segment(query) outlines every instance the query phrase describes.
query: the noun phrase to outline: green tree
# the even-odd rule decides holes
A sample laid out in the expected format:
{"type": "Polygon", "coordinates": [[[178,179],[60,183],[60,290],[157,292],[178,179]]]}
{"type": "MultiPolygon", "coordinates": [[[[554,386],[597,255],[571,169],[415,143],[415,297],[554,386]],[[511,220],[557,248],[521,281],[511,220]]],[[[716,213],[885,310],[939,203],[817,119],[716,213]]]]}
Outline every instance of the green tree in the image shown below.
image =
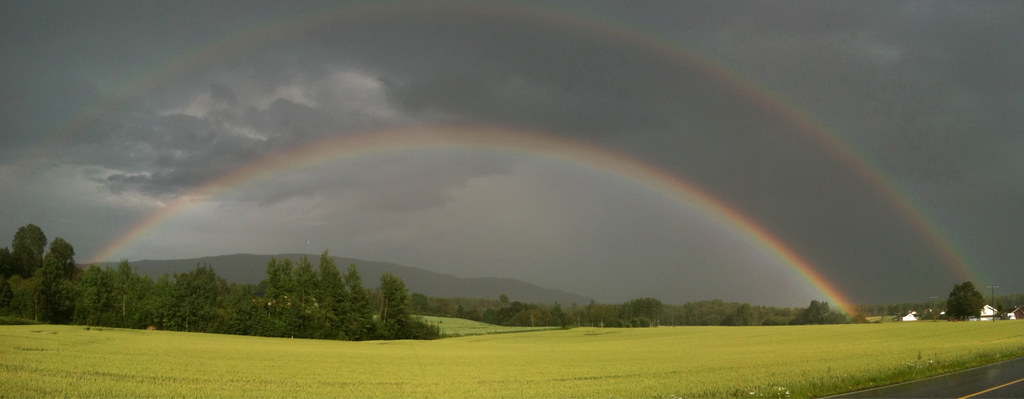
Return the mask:
{"type": "MultiPolygon", "coordinates": [[[[536,304],[523,304],[520,311],[511,316],[506,322],[505,325],[525,326],[534,327],[538,325],[544,325],[546,317],[543,311],[536,304]]],[[[514,304],[519,302],[512,302],[514,304]]]]}
{"type": "Polygon", "coordinates": [[[592,300],[584,309],[583,313],[584,317],[583,322],[593,327],[612,327],[617,326],[617,321],[620,312],[618,306],[607,304],[599,304],[592,300]]]}
{"type": "Polygon", "coordinates": [[[347,292],[347,302],[345,307],[348,313],[344,316],[345,334],[347,338],[354,340],[363,340],[374,339],[378,337],[377,325],[374,321],[367,291],[363,288],[361,277],[355,264],[350,264],[346,273],[343,278],[347,292]]]}
{"type": "Polygon", "coordinates": [[[734,326],[747,326],[756,325],[755,313],[752,307],[746,303],[741,303],[723,322],[722,324],[734,326]]]}
{"type": "Polygon", "coordinates": [[[14,274],[8,281],[12,292],[12,296],[8,312],[10,314],[24,319],[39,320],[40,300],[40,279],[35,277],[31,278],[24,278],[19,274],[14,274]]]}
{"type": "Polygon", "coordinates": [[[312,337],[316,329],[315,322],[315,315],[318,311],[319,307],[316,296],[319,284],[317,273],[313,271],[311,262],[306,255],[302,255],[297,264],[294,271],[294,292],[291,310],[294,315],[290,318],[294,324],[290,326],[290,336],[307,338],[312,337]]]}
{"type": "Polygon", "coordinates": [[[10,308],[13,300],[13,291],[10,284],[6,278],[0,275],[0,315],[6,314],[10,312],[10,308]]]}
{"type": "Polygon", "coordinates": [[[47,243],[47,239],[41,228],[33,224],[29,224],[19,228],[15,234],[12,244],[11,251],[15,266],[15,272],[26,278],[33,276],[37,270],[43,266],[43,260],[44,252],[47,243]]]}
{"type": "Polygon", "coordinates": [[[631,325],[637,327],[646,327],[657,326],[664,311],[664,306],[662,302],[655,298],[638,298],[629,301],[622,305],[620,311],[620,317],[631,325]]]}
{"type": "Polygon", "coordinates": [[[5,248],[0,248],[0,278],[6,279],[17,273],[16,266],[13,256],[8,248],[4,247],[5,248]]]}
{"type": "Polygon", "coordinates": [[[317,316],[317,329],[316,338],[339,339],[344,339],[342,319],[345,313],[346,291],[341,275],[335,263],[326,250],[321,255],[319,262],[319,284],[317,296],[319,306],[317,316]]]}
{"type": "Polygon", "coordinates": [[[114,326],[119,325],[118,299],[116,295],[113,273],[96,265],[92,265],[77,279],[77,296],[73,319],[76,324],[82,324],[92,326],[114,326]]]}
{"type": "Polygon", "coordinates": [[[217,321],[213,331],[220,333],[243,335],[252,334],[259,310],[257,304],[254,300],[254,286],[249,284],[231,284],[223,300],[217,308],[217,321]]]}
{"type": "Polygon", "coordinates": [[[569,315],[565,313],[560,304],[556,303],[553,307],[550,312],[552,322],[562,328],[566,328],[571,322],[569,315]]]}
{"type": "Polygon", "coordinates": [[[264,296],[266,309],[266,316],[262,317],[258,327],[259,335],[278,337],[289,336],[291,327],[296,324],[293,320],[294,313],[292,309],[294,288],[293,267],[290,259],[286,258],[279,260],[273,258],[268,261],[266,287],[264,296]]]}
{"type": "Polygon", "coordinates": [[[687,325],[700,325],[707,326],[724,324],[724,319],[729,313],[729,309],[726,303],[719,299],[691,302],[683,305],[682,324],[687,325]]]}
{"type": "Polygon", "coordinates": [[[380,282],[382,298],[381,304],[380,321],[382,333],[385,339],[395,339],[412,338],[409,334],[409,326],[410,322],[408,313],[409,303],[407,291],[403,281],[399,278],[390,273],[385,272],[381,277],[380,282]]]}
{"type": "Polygon", "coordinates": [[[36,277],[39,281],[39,290],[37,294],[38,312],[37,317],[41,320],[53,323],[65,323],[70,321],[73,310],[72,304],[73,298],[72,292],[73,288],[67,279],[64,267],[56,257],[50,257],[41,268],[36,270],[36,277]]]}
{"type": "Polygon", "coordinates": [[[410,298],[410,302],[411,312],[421,315],[427,315],[432,314],[430,307],[430,302],[428,298],[423,294],[419,293],[413,293],[410,298]]]}
{"type": "Polygon", "coordinates": [[[968,281],[955,285],[947,300],[947,317],[954,319],[966,319],[970,317],[976,317],[980,315],[980,311],[984,304],[984,297],[976,288],[972,282],[968,281]]]}
{"type": "Polygon", "coordinates": [[[151,291],[152,282],[149,278],[138,275],[126,259],[122,259],[116,269],[112,271],[115,297],[119,322],[117,326],[128,328],[145,328],[153,324],[152,309],[147,308],[147,297],[151,291]]]}
{"type": "Polygon", "coordinates": [[[145,306],[152,320],[152,325],[159,329],[177,329],[177,305],[175,295],[175,283],[167,273],[163,273],[154,283],[151,290],[150,295],[147,296],[145,306]]]}
{"type": "Polygon", "coordinates": [[[226,283],[218,277],[210,266],[205,264],[200,264],[193,271],[175,275],[175,280],[173,292],[173,296],[177,311],[175,327],[188,331],[209,331],[216,318],[217,301],[222,292],[226,291],[226,283]]]}
{"type": "Polygon", "coordinates": [[[269,301],[280,302],[279,306],[287,303],[289,297],[294,289],[293,284],[293,269],[291,260],[286,258],[279,261],[272,257],[268,262],[267,267],[267,280],[265,297],[269,301]]]}
{"type": "Polygon", "coordinates": [[[794,321],[795,324],[841,324],[849,322],[849,318],[842,313],[831,311],[827,302],[822,301],[812,300],[808,308],[802,310],[794,321]]]}
{"type": "Polygon", "coordinates": [[[70,280],[75,276],[78,270],[74,259],[75,253],[73,246],[63,239],[56,236],[50,244],[49,250],[45,256],[44,262],[51,261],[55,262],[63,270],[65,279],[70,280]]]}

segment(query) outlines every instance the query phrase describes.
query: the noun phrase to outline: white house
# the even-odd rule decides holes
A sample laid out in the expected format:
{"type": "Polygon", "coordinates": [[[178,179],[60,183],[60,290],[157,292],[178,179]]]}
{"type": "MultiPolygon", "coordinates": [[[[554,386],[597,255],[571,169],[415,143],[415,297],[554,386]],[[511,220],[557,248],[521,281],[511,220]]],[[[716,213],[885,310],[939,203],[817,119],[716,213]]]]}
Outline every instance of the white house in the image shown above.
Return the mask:
{"type": "Polygon", "coordinates": [[[917,321],[919,320],[918,315],[916,311],[910,311],[904,316],[899,320],[902,321],[917,321]]]}
{"type": "Polygon", "coordinates": [[[989,305],[985,305],[980,312],[980,319],[983,320],[987,319],[991,320],[992,318],[997,316],[997,309],[989,305]]]}

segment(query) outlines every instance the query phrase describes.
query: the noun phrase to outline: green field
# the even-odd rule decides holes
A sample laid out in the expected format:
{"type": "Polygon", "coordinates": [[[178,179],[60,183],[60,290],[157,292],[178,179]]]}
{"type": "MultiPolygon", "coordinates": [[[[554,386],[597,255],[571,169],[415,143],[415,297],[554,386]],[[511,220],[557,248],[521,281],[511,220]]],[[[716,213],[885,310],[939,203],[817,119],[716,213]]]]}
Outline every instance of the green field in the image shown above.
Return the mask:
{"type": "Polygon", "coordinates": [[[528,327],[502,326],[465,319],[431,316],[415,316],[430,324],[438,326],[442,334],[446,336],[459,336],[508,333],[537,331],[557,329],[559,327],[528,327]]]}
{"type": "Polygon", "coordinates": [[[285,339],[155,331],[125,330],[46,325],[0,326],[0,397],[100,396],[105,397],[525,397],[801,397],[825,395],[905,379],[914,379],[955,369],[1024,355],[1024,322],[1004,321],[993,323],[898,323],[849,325],[765,327],[666,327],[647,329],[611,329],[583,328],[514,334],[479,335],[430,341],[386,341],[350,342],[285,339]]]}

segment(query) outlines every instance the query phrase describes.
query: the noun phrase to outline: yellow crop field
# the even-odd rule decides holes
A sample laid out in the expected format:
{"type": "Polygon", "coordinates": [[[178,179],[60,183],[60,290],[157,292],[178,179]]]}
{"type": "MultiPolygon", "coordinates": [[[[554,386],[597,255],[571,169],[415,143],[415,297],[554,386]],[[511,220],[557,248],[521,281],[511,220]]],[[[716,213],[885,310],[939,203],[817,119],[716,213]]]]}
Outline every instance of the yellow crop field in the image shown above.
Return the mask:
{"type": "Polygon", "coordinates": [[[724,397],[802,397],[826,395],[882,383],[919,378],[955,369],[1024,355],[1024,322],[1007,321],[992,323],[898,323],[855,325],[762,327],[666,327],[646,329],[605,329],[589,328],[461,337],[431,341],[390,341],[344,342],[111,329],[42,325],[0,326],[0,396],[9,397],[156,397],[724,397]]]}

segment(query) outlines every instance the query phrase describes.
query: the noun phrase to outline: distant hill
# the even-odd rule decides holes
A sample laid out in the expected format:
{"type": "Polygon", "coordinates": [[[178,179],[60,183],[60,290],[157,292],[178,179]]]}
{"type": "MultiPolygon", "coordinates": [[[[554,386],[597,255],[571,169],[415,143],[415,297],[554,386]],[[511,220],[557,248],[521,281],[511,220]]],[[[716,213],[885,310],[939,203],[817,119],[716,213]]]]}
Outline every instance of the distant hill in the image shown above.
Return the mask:
{"type": "MultiPolygon", "coordinates": [[[[591,298],[559,290],[541,287],[519,280],[504,278],[465,278],[397,264],[340,257],[332,257],[343,274],[350,263],[358,267],[365,287],[372,288],[379,286],[380,275],[388,271],[404,281],[410,293],[421,293],[428,296],[439,297],[494,298],[504,293],[513,301],[537,303],[586,304],[591,298]]],[[[161,275],[187,272],[193,270],[199,263],[209,264],[218,275],[230,283],[256,284],[266,278],[266,265],[270,258],[298,260],[303,254],[260,255],[246,254],[237,254],[187,259],[130,261],[132,265],[141,274],[155,279],[161,275]]],[[[316,269],[320,255],[307,255],[316,269]]]]}

